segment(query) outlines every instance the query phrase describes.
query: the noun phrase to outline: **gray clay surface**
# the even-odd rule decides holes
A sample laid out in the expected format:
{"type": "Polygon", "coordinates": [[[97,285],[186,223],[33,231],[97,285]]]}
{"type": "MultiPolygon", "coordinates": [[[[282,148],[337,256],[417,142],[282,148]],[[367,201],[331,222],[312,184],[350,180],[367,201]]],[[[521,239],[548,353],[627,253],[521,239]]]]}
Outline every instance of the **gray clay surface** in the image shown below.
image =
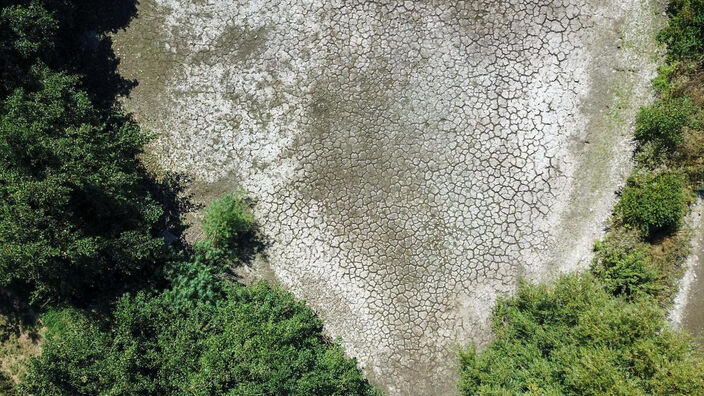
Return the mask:
{"type": "Polygon", "coordinates": [[[144,126],[158,133],[148,159],[162,169],[191,174],[196,195],[204,201],[224,192],[244,187],[256,201],[255,214],[271,244],[252,276],[270,277],[305,300],[322,316],[329,335],[339,338],[349,354],[357,358],[371,380],[391,395],[442,395],[455,393],[457,347],[475,342],[482,346],[490,337],[489,317],[496,297],[514,292],[519,277],[540,281],[588,265],[592,242],[601,235],[617,190],[630,168],[630,124],[636,107],[646,103],[659,51],[651,40],[660,22],[659,4],[644,0],[515,0],[433,1],[305,0],[141,0],[138,18],[114,38],[125,76],[140,81],[125,105],[144,126]]]}
{"type": "Polygon", "coordinates": [[[704,200],[700,197],[692,207],[691,211],[686,220],[686,230],[691,232],[691,239],[690,254],[685,262],[683,274],[679,284],[679,289],[669,313],[669,319],[675,328],[684,329],[694,335],[700,342],[704,341],[704,200]]]}

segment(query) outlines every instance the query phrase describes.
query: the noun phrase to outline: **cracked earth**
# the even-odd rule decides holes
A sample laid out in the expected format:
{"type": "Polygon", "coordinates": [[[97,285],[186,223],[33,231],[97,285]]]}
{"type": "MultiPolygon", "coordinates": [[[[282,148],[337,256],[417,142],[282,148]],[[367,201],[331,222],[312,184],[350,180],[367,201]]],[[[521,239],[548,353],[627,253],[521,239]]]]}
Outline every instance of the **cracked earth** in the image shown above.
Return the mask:
{"type": "Polygon", "coordinates": [[[252,271],[254,277],[269,277],[305,300],[320,314],[331,337],[339,337],[348,354],[357,358],[371,380],[392,395],[434,395],[455,393],[457,347],[472,342],[482,345],[490,339],[489,316],[496,297],[514,292],[520,277],[539,281],[588,266],[591,245],[601,234],[618,188],[629,171],[631,123],[635,109],[646,102],[659,51],[651,40],[660,23],[658,4],[643,0],[599,1],[592,0],[422,1],[303,0],[253,1],[223,0],[141,0],[138,18],[114,38],[124,76],[140,81],[125,105],[142,125],[158,133],[148,159],[163,169],[191,174],[203,202],[222,192],[244,187],[256,201],[255,214],[271,244],[252,271]]]}

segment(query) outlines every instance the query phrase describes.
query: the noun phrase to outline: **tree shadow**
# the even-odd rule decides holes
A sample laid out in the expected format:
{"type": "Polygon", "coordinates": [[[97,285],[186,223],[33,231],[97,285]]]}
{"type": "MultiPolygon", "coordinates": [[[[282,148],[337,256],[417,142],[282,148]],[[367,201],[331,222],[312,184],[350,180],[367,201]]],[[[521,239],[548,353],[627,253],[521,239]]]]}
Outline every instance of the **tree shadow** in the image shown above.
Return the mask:
{"type": "Polygon", "coordinates": [[[0,343],[5,341],[12,336],[19,337],[22,332],[29,330],[29,337],[35,342],[39,337],[39,333],[34,329],[38,323],[38,317],[32,308],[20,298],[8,290],[0,289],[0,343]]]}
{"type": "Polygon", "coordinates": [[[201,209],[203,205],[194,203],[193,198],[193,193],[189,192],[192,181],[190,177],[184,173],[174,172],[168,172],[162,178],[158,179],[145,175],[145,179],[148,184],[148,188],[154,198],[159,202],[163,209],[164,213],[160,222],[162,229],[159,234],[164,238],[165,243],[179,249],[185,248],[185,243],[183,236],[188,227],[182,220],[182,214],[189,213],[201,209]]]}
{"type": "Polygon", "coordinates": [[[97,107],[108,111],[115,105],[118,98],[127,95],[139,83],[135,80],[124,79],[118,72],[119,61],[113,50],[110,34],[127,27],[137,15],[137,0],[75,0],[70,2],[49,2],[49,6],[55,14],[59,23],[57,45],[52,56],[45,61],[52,67],[82,76],[82,89],[88,92],[97,107]]]}
{"type": "Polygon", "coordinates": [[[238,260],[238,265],[251,267],[254,260],[257,256],[264,253],[272,242],[264,235],[259,224],[255,223],[250,231],[241,235],[238,239],[236,255],[238,260]]]}

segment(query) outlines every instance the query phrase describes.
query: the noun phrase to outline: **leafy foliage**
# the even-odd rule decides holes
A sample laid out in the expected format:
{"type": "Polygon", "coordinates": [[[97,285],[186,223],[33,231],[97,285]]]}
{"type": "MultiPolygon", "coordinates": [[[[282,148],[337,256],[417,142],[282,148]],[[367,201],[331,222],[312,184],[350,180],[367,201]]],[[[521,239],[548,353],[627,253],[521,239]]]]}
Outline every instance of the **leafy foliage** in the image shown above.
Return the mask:
{"type": "Polygon", "coordinates": [[[239,192],[231,194],[227,194],[211,203],[206,211],[202,227],[206,235],[206,240],[210,243],[212,248],[237,255],[243,242],[251,237],[254,230],[254,220],[253,215],[250,210],[246,195],[242,192],[239,192]]]}
{"type": "Polygon", "coordinates": [[[58,25],[50,11],[36,1],[24,6],[19,4],[6,4],[0,11],[0,96],[4,97],[18,87],[31,83],[31,77],[28,71],[38,58],[46,56],[53,47],[58,25]]]}
{"type": "Polygon", "coordinates": [[[67,27],[56,19],[50,7],[60,8],[56,2],[18,2],[0,9],[0,52],[2,56],[2,82],[0,102],[0,206],[0,287],[9,287],[27,294],[36,302],[57,301],[86,301],[98,292],[108,294],[117,286],[116,294],[127,284],[151,277],[165,251],[163,241],[157,235],[162,209],[148,191],[143,170],[136,159],[148,137],[116,108],[106,109],[95,105],[93,97],[83,89],[83,77],[50,67],[45,61],[61,44],[54,41],[67,27]]]}
{"type": "Polygon", "coordinates": [[[172,262],[165,266],[165,275],[172,285],[171,289],[165,290],[165,298],[170,298],[173,305],[180,306],[192,300],[214,303],[224,297],[223,275],[227,270],[227,262],[222,251],[210,247],[209,243],[201,241],[196,244],[192,260],[182,260],[172,262]]]}
{"type": "Polygon", "coordinates": [[[470,349],[461,354],[461,376],[460,389],[464,395],[500,395],[519,394],[542,395],[644,395],[648,394],[687,395],[701,394],[704,389],[704,376],[701,355],[686,336],[662,327],[664,313],[649,299],[640,299],[630,302],[607,293],[590,275],[563,277],[551,287],[523,285],[514,299],[498,302],[494,315],[494,330],[497,337],[483,353],[470,349]]]}
{"type": "Polygon", "coordinates": [[[648,174],[640,178],[634,178],[624,190],[616,211],[622,215],[625,224],[639,229],[644,236],[651,237],[661,231],[674,231],[679,228],[682,218],[686,212],[686,197],[684,193],[684,182],[681,178],[671,174],[662,174],[655,176],[648,174]]]}
{"type": "Polygon", "coordinates": [[[637,127],[635,133],[636,139],[642,144],[648,142],[654,142],[657,146],[669,149],[673,149],[683,142],[683,129],[691,125],[693,121],[693,116],[697,111],[698,108],[687,98],[678,98],[674,99],[662,100],[651,106],[642,108],[637,117],[637,127]]]}
{"type": "Polygon", "coordinates": [[[606,243],[598,243],[596,248],[599,259],[593,267],[593,272],[604,284],[606,290],[617,296],[622,296],[632,299],[648,296],[654,297],[665,288],[661,283],[665,275],[651,261],[650,256],[644,247],[625,250],[606,243]]]}
{"type": "Polygon", "coordinates": [[[236,395],[368,395],[376,394],[356,367],[354,360],[347,359],[339,346],[328,341],[321,335],[322,323],[304,304],[295,301],[291,295],[262,283],[255,286],[245,287],[232,284],[223,286],[224,297],[215,301],[199,299],[182,300],[180,304],[173,304],[174,295],[168,291],[156,296],[144,292],[121,300],[114,314],[114,322],[108,330],[102,330],[92,321],[73,317],[62,324],[64,328],[46,341],[43,353],[30,364],[22,390],[37,395],[92,395],[96,394],[195,395],[229,394],[236,395]]]}
{"type": "Polygon", "coordinates": [[[683,59],[700,58],[704,52],[704,31],[702,28],[704,25],[704,0],[674,0],[670,2],[669,12],[670,16],[667,27],[658,35],[659,40],[667,44],[668,48],[668,56],[671,60],[676,59],[683,59]]]}

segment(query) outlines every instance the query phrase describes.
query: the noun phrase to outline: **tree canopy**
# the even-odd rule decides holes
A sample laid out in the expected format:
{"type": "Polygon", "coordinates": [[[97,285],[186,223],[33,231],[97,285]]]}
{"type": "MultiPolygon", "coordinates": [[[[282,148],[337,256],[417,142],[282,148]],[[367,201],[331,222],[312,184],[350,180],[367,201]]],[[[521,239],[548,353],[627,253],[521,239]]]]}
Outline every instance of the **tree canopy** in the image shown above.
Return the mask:
{"type": "MultiPolygon", "coordinates": [[[[144,291],[121,298],[110,319],[101,324],[81,311],[73,309],[51,312],[47,317],[49,332],[41,355],[31,361],[21,390],[36,395],[121,395],[126,394],[159,395],[375,395],[376,391],[364,378],[355,361],[346,357],[340,346],[322,335],[322,323],[306,305],[295,300],[292,295],[262,283],[245,287],[231,281],[223,274],[222,260],[229,262],[230,257],[208,239],[197,245],[192,261],[174,262],[168,271],[172,286],[160,292],[144,291]]],[[[246,207],[230,205],[236,197],[226,196],[213,204],[206,219],[205,228],[228,226],[227,235],[234,238],[249,228],[251,216],[246,207]],[[229,208],[226,222],[212,213],[220,213],[223,207],[229,208]]]]}
{"type": "MultiPolygon", "coordinates": [[[[165,248],[158,234],[162,208],[149,193],[144,172],[137,158],[148,138],[117,106],[97,106],[94,96],[88,91],[85,76],[69,72],[79,68],[74,59],[60,60],[61,50],[68,44],[60,38],[77,29],[70,24],[82,21],[66,18],[75,9],[63,1],[16,1],[3,7],[0,13],[0,134],[0,241],[0,286],[31,295],[34,301],[82,301],[97,293],[110,294],[113,287],[149,277],[157,269],[165,248]]],[[[77,45],[75,37],[70,44],[77,45]]]]}

